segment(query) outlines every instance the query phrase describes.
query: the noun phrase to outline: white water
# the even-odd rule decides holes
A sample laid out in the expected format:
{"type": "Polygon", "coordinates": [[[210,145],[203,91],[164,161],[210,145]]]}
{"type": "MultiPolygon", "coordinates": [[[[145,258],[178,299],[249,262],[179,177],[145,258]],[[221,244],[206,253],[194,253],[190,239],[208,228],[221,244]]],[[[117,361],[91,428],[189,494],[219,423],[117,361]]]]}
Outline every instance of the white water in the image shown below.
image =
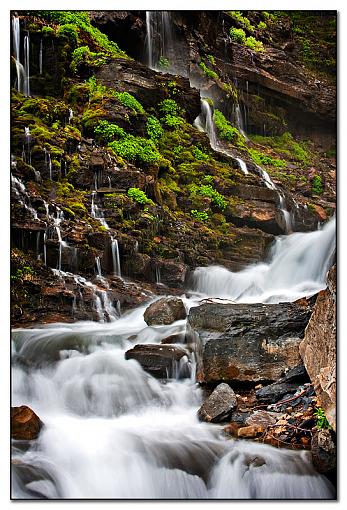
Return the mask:
{"type": "Polygon", "coordinates": [[[176,55],[174,45],[173,26],[170,12],[166,11],[146,11],[146,38],[145,42],[146,56],[146,62],[149,68],[157,71],[161,71],[171,73],[176,70],[174,63],[176,55]],[[168,65],[162,68],[160,65],[160,58],[164,58],[168,60],[168,65]]]}
{"type": "MultiPolygon", "coordinates": [[[[142,306],[113,322],[82,322],[71,324],[54,324],[36,329],[18,329],[13,332],[14,357],[13,374],[13,405],[30,405],[46,424],[39,437],[29,449],[15,449],[14,458],[44,472],[37,481],[24,480],[16,470],[13,477],[13,494],[15,498],[45,497],[50,498],[172,498],[176,499],[265,498],[333,498],[334,490],[328,481],[313,470],[309,452],[288,451],[244,441],[226,440],[222,432],[222,427],[199,422],[196,413],[202,399],[201,391],[194,381],[194,355],[185,360],[193,369],[191,379],[169,379],[165,384],[145,373],[136,361],[124,359],[124,352],[137,343],[158,343],[168,335],[185,332],[185,321],[179,321],[169,326],[146,327],[143,316],[146,306],[142,306]]],[[[204,268],[196,271],[195,297],[183,300],[188,308],[197,305],[201,297],[196,290],[206,295],[231,298],[239,302],[291,300],[325,287],[324,277],[333,253],[336,221],[332,220],[319,231],[281,237],[277,240],[270,263],[257,265],[235,274],[221,268],[204,268]]],[[[93,287],[96,295],[95,307],[101,321],[105,321],[107,306],[107,293],[79,276],[56,271],[62,278],[73,277],[77,283],[93,287]]]]}
{"type": "Polygon", "coordinates": [[[117,239],[112,238],[111,244],[111,248],[113,265],[113,271],[115,275],[121,277],[121,269],[120,260],[119,247],[117,239]]]}
{"type": "Polygon", "coordinates": [[[15,58],[17,78],[16,83],[16,87],[19,92],[23,92],[24,90],[25,75],[25,71],[23,66],[20,61],[20,22],[18,16],[12,16],[12,26],[13,44],[14,60],[15,58]]]}
{"type": "Polygon", "coordinates": [[[296,233],[286,236],[278,237],[272,250],[269,262],[252,265],[239,272],[235,273],[219,266],[213,266],[195,269],[193,287],[196,292],[213,297],[225,298],[244,303],[268,302],[273,303],[278,302],[293,301],[303,296],[308,296],[312,295],[325,287],[326,274],[335,251],[335,240],[336,230],[335,219],[331,219],[321,230],[308,233],[296,233]]]}
{"type": "Polygon", "coordinates": [[[24,87],[24,95],[29,96],[30,96],[30,39],[28,34],[24,38],[24,72],[25,76],[24,87]]]}
{"type": "Polygon", "coordinates": [[[42,75],[43,73],[43,41],[41,38],[40,42],[39,59],[39,74],[42,75]]]}

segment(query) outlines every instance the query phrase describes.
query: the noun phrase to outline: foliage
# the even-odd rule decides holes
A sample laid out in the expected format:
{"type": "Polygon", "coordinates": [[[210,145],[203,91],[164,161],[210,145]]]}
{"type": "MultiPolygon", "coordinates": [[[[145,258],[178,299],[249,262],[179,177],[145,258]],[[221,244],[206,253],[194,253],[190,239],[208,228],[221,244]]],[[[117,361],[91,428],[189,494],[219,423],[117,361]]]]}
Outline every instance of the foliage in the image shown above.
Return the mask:
{"type": "Polygon", "coordinates": [[[212,79],[218,79],[219,77],[217,73],[209,68],[205,63],[206,62],[202,61],[199,63],[199,67],[201,68],[205,75],[212,79]]]}
{"type": "Polygon", "coordinates": [[[138,113],[144,113],[144,110],[145,111],[143,107],[136,98],[129,93],[127,92],[118,92],[114,91],[113,94],[124,106],[138,113]]]}
{"type": "Polygon", "coordinates": [[[240,11],[228,11],[228,14],[237,22],[244,28],[250,32],[254,32],[254,27],[248,19],[242,15],[240,11]]]}
{"type": "Polygon", "coordinates": [[[162,126],[157,118],[153,116],[149,116],[147,120],[146,127],[147,133],[150,139],[154,140],[154,141],[158,139],[162,136],[163,130],[162,126]]]}
{"type": "Polygon", "coordinates": [[[178,93],[177,82],[173,80],[173,81],[168,82],[168,84],[167,84],[170,95],[176,95],[178,93]]]}
{"type": "Polygon", "coordinates": [[[31,280],[33,275],[34,275],[34,270],[29,266],[25,266],[17,269],[15,273],[11,276],[11,282],[15,283],[16,282],[21,282],[24,280],[31,280]]]}
{"type": "Polygon", "coordinates": [[[104,54],[100,52],[96,53],[91,51],[88,46],[82,46],[75,49],[72,54],[72,58],[70,66],[72,72],[75,73],[77,72],[78,68],[82,63],[90,67],[98,67],[102,65],[106,62],[106,58],[104,54]]]}
{"type": "Polygon", "coordinates": [[[253,50],[257,52],[261,52],[264,51],[264,47],[262,42],[257,40],[252,36],[248,36],[245,42],[245,44],[246,46],[253,50]]]}
{"type": "Polygon", "coordinates": [[[243,44],[245,43],[246,39],[246,35],[245,31],[241,28],[240,29],[233,27],[231,28],[230,29],[229,34],[232,40],[238,43],[243,44]]]}
{"type": "Polygon", "coordinates": [[[273,166],[278,168],[282,168],[286,166],[286,161],[282,159],[272,158],[272,157],[257,150],[253,149],[249,149],[249,153],[254,162],[258,165],[268,165],[273,166]]]}
{"type": "Polygon", "coordinates": [[[163,56],[161,56],[158,63],[158,66],[163,69],[168,69],[170,67],[170,63],[168,59],[163,56]]]}
{"type": "Polygon", "coordinates": [[[277,151],[283,153],[286,157],[291,158],[305,165],[310,164],[311,157],[307,146],[307,142],[303,141],[299,141],[295,140],[290,132],[285,132],[280,136],[266,137],[258,135],[252,136],[253,141],[262,145],[266,145],[271,147],[277,151]]]}
{"type": "Polygon", "coordinates": [[[265,30],[267,28],[267,24],[265,22],[261,21],[260,21],[257,26],[258,29],[261,30],[265,30]]]}
{"type": "Polygon", "coordinates": [[[314,416],[316,419],[316,426],[319,430],[324,429],[326,429],[331,430],[332,428],[329,423],[327,419],[324,411],[321,407],[317,407],[314,412],[314,416]]]}
{"type": "Polygon", "coordinates": [[[148,164],[158,164],[162,158],[153,141],[140,137],[136,137],[126,133],[120,140],[114,141],[109,143],[109,147],[113,150],[114,153],[130,161],[148,164]]]}
{"type": "Polygon", "coordinates": [[[159,104],[159,109],[162,113],[166,114],[177,115],[180,113],[180,108],[175,100],[171,99],[165,99],[160,103],[159,104]]]}
{"type": "Polygon", "coordinates": [[[191,210],[191,214],[193,218],[199,221],[201,221],[203,222],[208,220],[209,218],[209,216],[207,212],[200,211],[196,210],[191,210]]]}
{"type": "Polygon", "coordinates": [[[233,143],[237,146],[241,148],[245,148],[244,140],[242,136],[239,132],[237,128],[231,125],[231,124],[219,110],[214,110],[214,121],[220,138],[233,143]]]}
{"type": "Polygon", "coordinates": [[[320,176],[319,175],[315,175],[312,180],[312,193],[315,194],[321,194],[323,191],[324,190],[322,180],[320,176]]]}
{"type": "Polygon", "coordinates": [[[143,205],[148,204],[153,204],[152,200],[148,198],[144,191],[143,191],[138,188],[129,188],[127,193],[130,198],[143,205]]]}
{"type": "Polygon", "coordinates": [[[209,61],[212,65],[215,65],[215,57],[213,55],[209,54],[207,57],[209,61]]]}
{"type": "Polygon", "coordinates": [[[181,117],[169,114],[167,114],[162,120],[167,126],[175,129],[179,128],[184,122],[184,119],[181,117]]]}
{"type": "Polygon", "coordinates": [[[107,143],[115,139],[115,137],[123,138],[127,133],[120,127],[117,124],[111,123],[105,120],[100,120],[94,130],[94,134],[98,141],[105,143],[107,143]]]}
{"type": "Polygon", "coordinates": [[[70,24],[76,27],[86,33],[94,44],[99,47],[99,49],[107,51],[115,57],[129,58],[124,51],[121,50],[115,42],[109,40],[107,36],[98,29],[92,25],[87,11],[37,11],[37,15],[38,15],[52,22],[56,22],[62,25],[70,24]]]}
{"type": "Polygon", "coordinates": [[[70,23],[66,23],[68,24],[60,25],[57,32],[58,36],[64,36],[68,38],[75,46],[77,46],[78,40],[78,33],[77,29],[75,25],[70,23]]]}
{"type": "Polygon", "coordinates": [[[205,184],[198,186],[194,184],[190,186],[190,192],[192,196],[200,195],[206,197],[211,198],[213,204],[217,206],[219,209],[223,210],[227,207],[227,203],[225,199],[213,186],[209,184],[205,184]]]}
{"type": "Polygon", "coordinates": [[[49,26],[44,25],[42,28],[42,32],[43,36],[52,36],[55,32],[53,28],[49,26]]]}
{"type": "Polygon", "coordinates": [[[192,151],[191,149],[192,154],[196,160],[201,161],[205,161],[206,163],[209,159],[209,158],[208,154],[204,153],[202,150],[195,146],[192,146],[192,151]]]}

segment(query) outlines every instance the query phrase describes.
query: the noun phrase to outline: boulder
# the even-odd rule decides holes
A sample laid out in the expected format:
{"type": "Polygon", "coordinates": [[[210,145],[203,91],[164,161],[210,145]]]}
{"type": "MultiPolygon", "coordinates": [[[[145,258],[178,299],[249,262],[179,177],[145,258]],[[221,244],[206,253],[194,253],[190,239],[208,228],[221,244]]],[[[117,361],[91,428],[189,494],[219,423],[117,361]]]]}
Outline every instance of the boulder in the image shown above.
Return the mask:
{"type": "Polygon", "coordinates": [[[336,264],[329,270],[327,281],[327,288],[319,293],[316,302],[314,306],[312,315],[305,332],[305,336],[300,345],[300,353],[304,362],[307,371],[313,384],[321,406],[324,410],[327,418],[331,426],[336,430],[336,264]]]}
{"type": "Polygon", "coordinates": [[[326,429],[316,430],[313,435],[311,443],[311,448],[312,458],[313,464],[317,471],[321,473],[325,473],[332,470],[336,468],[336,446],[333,440],[331,431],[326,429]]]}
{"type": "Polygon", "coordinates": [[[237,430],[237,437],[245,438],[249,438],[249,439],[258,437],[259,435],[263,434],[264,430],[264,427],[260,426],[256,426],[250,425],[251,426],[242,427],[237,430]]]}
{"type": "Polygon", "coordinates": [[[40,419],[33,410],[27,406],[23,405],[19,407],[11,407],[11,438],[19,440],[32,440],[37,438],[43,425],[42,421],[40,419]]]}
{"type": "Polygon", "coordinates": [[[209,397],[207,398],[198,411],[198,416],[200,420],[213,423],[225,421],[226,419],[230,418],[232,412],[237,406],[237,401],[235,393],[229,385],[221,382],[215,389],[209,397]]]}
{"type": "Polygon", "coordinates": [[[274,425],[277,421],[282,415],[281,413],[270,412],[263,410],[255,410],[245,421],[246,426],[253,426],[266,428],[271,425],[274,425]]]}
{"type": "Polygon", "coordinates": [[[182,320],[186,318],[186,310],[184,304],[182,300],[176,297],[170,297],[166,298],[162,298],[158,300],[153,303],[145,310],[144,314],[144,318],[145,322],[149,325],[167,325],[172,323],[178,320],[182,320]]]}
{"type": "Polygon", "coordinates": [[[290,394],[294,394],[298,388],[298,384],[282,383],[273,383],[262,388],[256,391],[256,395],[257,399],[261,402],[268,403],[275,403],[279,401],[283,396],[290,394]]]}
{"type": "Polygon", "coordinates": [[[139,344],[125,353],[125,357],[127,360],[134,359],[139,362],[143,369],[155,377],[160,378],[183,378],[190,377],[190,364],[187,355],[187,351],[181,348],[172,345],[152,344],[147,344],[143,345],[139,344]]]}
{"type": "Polygon", "coordinates": [[[274,381],[281,377],[285,371],[296,366],[300,363],[299,346],[311,313],[311,308],[307,306],[300,306],[293,303],[267,304],[223,304],[207,303],[198,307],[190,308],[187,331],[190,343],[195,343],[197,362],[197,379],[200,383],[233,382],[249,382],[274,381]]]}

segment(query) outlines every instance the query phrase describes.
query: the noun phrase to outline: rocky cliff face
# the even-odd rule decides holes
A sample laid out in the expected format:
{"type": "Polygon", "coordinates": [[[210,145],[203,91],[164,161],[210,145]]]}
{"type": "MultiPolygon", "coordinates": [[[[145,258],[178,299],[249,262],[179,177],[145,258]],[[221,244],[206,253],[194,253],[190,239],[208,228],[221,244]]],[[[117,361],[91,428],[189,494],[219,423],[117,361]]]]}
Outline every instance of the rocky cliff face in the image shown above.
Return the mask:
{"type": "MultiPolygon", "coordinates": [[[[241,21],[230,13],[176,12],[164,18],[172,33],[167,41],[159,15],[153,14],[153,70],[147,66],[145,13],[124,11],[74,14],[49,12],[43,13],[19,12],[19,42],[21,63],[12,47],[12,161],[12,265],[13,319],[16,324],[41,321],[109,318],[119,306],[125,308],[142,302],[140,287],[147,297],[151,291],[161,293],[163,283],[174,293],[181,292],[191,268],[217,263],[235,271],[266,258],[274,236],[286,232],[312,230],[332,215],[335,207],[334,115],[335,84],[331,69],[303,63],[301,27],[305,20],[256,12],[245,13],[241,21]],[[218,150],[193,122],[199,116],[206,122],[199,98],[208,96],[214,116],[218,150]],[[25,36],[30,64],[30,93],[18,84],[17,70],[23,62],[25,36]],[[232,29],[242,30],[264,46],[261,52],[231,38],[232,29]],[[138,282],[132,287],[118,279],[122,275],[138,282]],[[268,187],[263,170],[268,173],[274,185],[268,187]],[[237,158],[242,159],[249,173],[243,171],[237,158]]],[[[318,19],[320,28],[333,38],[333,15],[318,19]]],[[[326,61],[329,55],[329,40],[326,45],[326,61]]]]}
{"type": "Polygon", "coordinates": [[[336,432],[336,344],[337,340],[336,333],[336,266],[333,266],[329,272],[327,282],[327,289],[320,292],[313,310],[312,316],[307,326],[304,339],[300,345],[300,353],[303,359],[308,373],[314,385],[315,390],[321,405],[331,426],[336,432]]]}

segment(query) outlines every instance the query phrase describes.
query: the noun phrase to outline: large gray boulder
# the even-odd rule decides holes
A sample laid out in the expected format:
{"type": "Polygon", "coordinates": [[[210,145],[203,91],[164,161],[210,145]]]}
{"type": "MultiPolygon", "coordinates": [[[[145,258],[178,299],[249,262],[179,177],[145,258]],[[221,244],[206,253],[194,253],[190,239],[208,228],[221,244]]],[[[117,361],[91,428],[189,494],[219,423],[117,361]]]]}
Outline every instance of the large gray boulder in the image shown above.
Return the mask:
{"type": "Polygon", "coordinates": [[[149,325],[168,325],[178,320],[186,319],[186,310],[183,302],[180,298],[174,297],[168,297],[166,298],[162,298],[158,300],[153,303],[145,310],[144,314],[144,318],[145,322],[149,325]]]}
{"type": "Polygon", "coordinates": [[[227,420],[231,415],[233,410],[235,410],[237,406],[237,401],[235,393],[229,385],[224,383],[220,383],[202,405],[198,411],[198,416],[200,420],[208,422],[221,422],[227,420]]]}
{"type": "Polygon", "coordinates": [[[200,383],[235,382],[248,382],[275,381],[281,377],[287,370],[296,366],[301,362],[299,351],[299,346],[311,314],[311,306],[292,303],[268,304],[223,304],[207,303],[198,307],[190,308],[188,320],[188,341],[194,344],[197,358],[197,379],[200,383]]]}

